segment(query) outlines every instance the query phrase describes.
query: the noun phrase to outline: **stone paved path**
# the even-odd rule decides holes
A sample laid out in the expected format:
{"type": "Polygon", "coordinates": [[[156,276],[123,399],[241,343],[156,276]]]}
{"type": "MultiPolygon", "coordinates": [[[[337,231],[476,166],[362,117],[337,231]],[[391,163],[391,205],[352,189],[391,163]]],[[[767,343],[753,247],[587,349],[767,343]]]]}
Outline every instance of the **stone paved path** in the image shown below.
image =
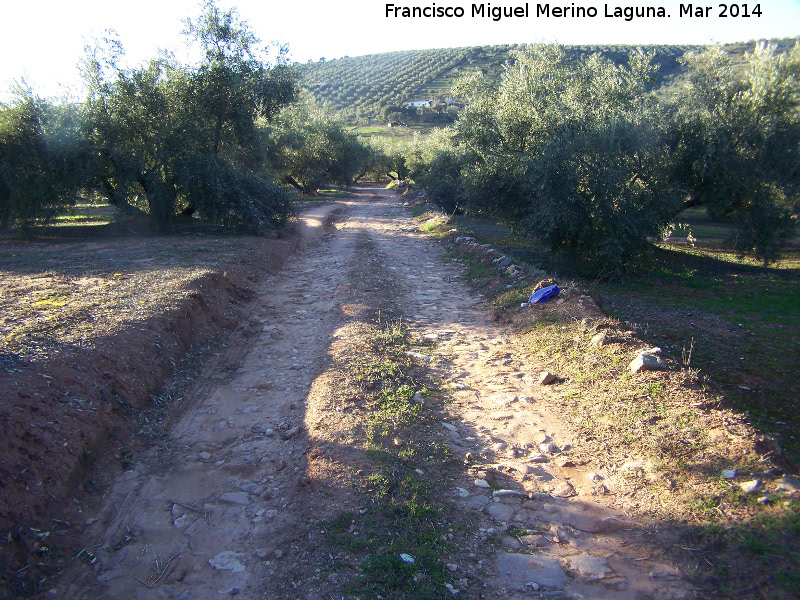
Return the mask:
{"type": "MultiPolygon", "coordinates": [[[[376,301],[357,297],[351,275],[354,263],[378,264],[390,280],[375,283],[392,291],[393,299],[420,338],[436,343],[431,357],[416,357],[454,396],[437,434],[469,466],[455,474],[450,499],[473,525],[476,544],[501,533],[502,548],[480,557],[487,574],[471,584],[460,597],[534,597],[540,593],[578,598],[686,598],[688,586],[671,565],[657,561],[649,552],[651,531],[632,522],[598,481],[568,459],[581,440],[570,439],[548,407],[546,393],[537,382],[540,365],[526,364],[513,340],[491,319],[482,299],[461,282],[461,265],[443,258],[444,248],[419,232],[399,199],[377,188],[354,188],[352,197],[341,202],[342,217],[335,230],[292,257],[282,271],[264,282],[238,337],[209,367],[188,408],[170,429],[170,456],[146,457],[132,470],[121,475],[106,496],[100,511],[87,521],[86,546],[98,560],[76,564],[51,595],[60,598],[149,598],[171,600],[222,598],[232,594],[244,598],[314,598],[319,589],[288,575],[306,567],[310,578],[319,566],[302,562],[309,555],[307,531],[326,509],[356,508],[348,489],[314,485],[308,452],[314,429],[328,418],[310,405],[311,391],[326,369],[330,347],[354,303],[376,301]],[[356,248],[367,237],[373,251],[363,256],[356,248]],[[512,525],[515,536],[502,534],[512,525]]],[[[331,581],[323,598],[343,597],[346,582],[331,581]]],[[[318,212],[316,222],[331,210],[318,212]]]]}

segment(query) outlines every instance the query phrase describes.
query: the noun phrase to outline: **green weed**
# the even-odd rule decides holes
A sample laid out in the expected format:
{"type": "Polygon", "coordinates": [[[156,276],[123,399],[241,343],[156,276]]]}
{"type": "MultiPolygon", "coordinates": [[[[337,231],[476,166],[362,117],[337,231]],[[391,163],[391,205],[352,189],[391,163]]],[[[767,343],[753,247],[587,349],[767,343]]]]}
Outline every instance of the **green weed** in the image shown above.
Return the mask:
{"type": "Polygon", "coordinates": [[[365,451],[372,467],[353,473],[354,487],[366,495],[363,508],[358,513],[344,512],[333,519],[319,524],[329,544],[354,553],[360,562],[359,574],[346,591],[356,597],[381,597],[387,600],[442,598],[452,595],[444,585],[452,580],[441,559],[449,549],[444,508],[436,501],[441,493],[437,472],[451,465],[453,457],[448,447],[428,439],[424,433],[432,418],[428,403],[419,404],[414,401],[415,392],[430,396],[430,386],[422,385],[413,366],[404,353],[411,343],[409,333],[398,321],[368,329],[364,339],[360,340],[360,362],[349,364],[350,375],[367,396],[364,419],[365,451]]]}

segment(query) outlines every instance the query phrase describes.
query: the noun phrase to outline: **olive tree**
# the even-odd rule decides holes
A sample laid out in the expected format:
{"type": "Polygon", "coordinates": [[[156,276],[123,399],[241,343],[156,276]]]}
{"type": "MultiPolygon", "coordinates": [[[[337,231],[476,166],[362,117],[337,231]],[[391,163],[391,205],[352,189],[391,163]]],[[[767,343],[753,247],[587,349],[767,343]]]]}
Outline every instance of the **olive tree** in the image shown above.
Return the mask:
{"type": "Polygon", "coordinates": [[[88,140],[96,152],[97,162],[94,180],[96,190],[125,212],[140,210],[148,212],[165,229],[169,227],[178,200],[177,177],[182,164],[192,147],[192,129],[184,128],[186,111],[183,102],[187,74],[176,65],[164,60],[155,60],[137,69],[125,70],[118,66],[113,56],[95,51],[87,59],[84,73],[88,83],[87,118],[88,140]]]}
{"type": "Polygon", "coordinates": [[[372,137],[368,142],[371,153],[361,177],[367,177],[375,181],[385,180],[387,178],[394,180],[406,179],[409,175],[404,148],[395,144],[389,139],[381,137],[372,137]]]}
{"type": "Polygon", "coordinates": [[[794,230],[800,205],[800,48],[780,55],[769,45],[758,46],[739,69],[719,47],[684,57],[687,73],[674,100],[653,93],[655,71],[649,55],[636,51],[629,55],[626,66],[619,66],[596,54],[580,61],[570,60],[559,46],[536,45],[517,53],[497,84],[477,74],[456,88],[467,104],[451,134],[443,134],[412,150],[408,160],[415,178],[432,186],[431,197],[444,206],[491,213],[582,262],[593,271],[605,271],[636,262],[649,250],[649,240],[664,235],[677,215],[690,206],[707,205],[711,216],[737,224],[736,248],[768,261],[777,257],[783,240],[794,230]]]}
{"type": "Polygon", "coordinates": [[[87,102],[88,136],[98,158],[94,187],[118,207],[129,210],[135,205],[151,214],[163,229],[168,229],[177,211],[195,208],[202,219],[259,231],[287,216],[288,198],[270,182],[271,174],[264,170],[265,152],[259,121],[269,121],[296,96],[296,76],[285,63],[285,49],[279,49],[276,65],[268,65],[266,54],[257,48],[257,40],[234,10],[222,11],[212,2],[207,2],[199,19],[187,22],[186,32],[203,50],[203,60],[196,66],[183,66],[167,55],[132,70],[121,67],[121,47],[114,41],[90,50],[83,68],[89,94],[87,102]]]}
{"type": "Polygon", "coordinates": [[[68,103],[56,104],[37,97],[31,90],[19,89],[15,100],[6,105],[0,105],[0,227],[15,225],[24,227],[46,220],[74,204],[91,167],[91,154],[85,142],[82,129],[82,111],[80,106],[68,103]]]}
{"type": "Polygon", "coordinates": [[[789,53],[778,54],[774,46],[759,43],[752,54],[747,55],[745,68],[736,68],[728,54],[718,47],[687,55],[683,61],[688,71],[688,80],[671,109],[669,120],[675,156],[675,182],[683,188],[683,202],[676,207],[677,211],[693,206],[706,205],[711,217],[736,224],[738,233],[733,241],[739,252],[753,254],[766,262],[777,258],[783,242],[797,225],[795,217],[800,209],[800,48],[796,45],[789,53]]]}
{"type": "Polygon", "coordinates": [[[342,123],[309,101],[297,103],[283,110],[271,126],[266,127],[265,131],[270,148],[269,155],[270,166],[285,181],[305,194],[315,194],[324,183],[350,184],[365,170],[372,159],[372,153],[354,134],[346,131],[342,123]]]}
{"type": "Polygon", "coordinates": [[[271,120],[284,106],[295,100],[297,92],[296,75],[287,63],[288,48],[284,46],[273,47],[273,65],[269,67],[267,53],[271,50],[258,48],[259,41],[246,23],[239,18],[235,10],[223,11],[210,0],[205,3],[202,14],[194,20],[185,20],[185,35],[202,50],[203,59],[191,75],[191,106],[193,117],[200,121],[198,129],[201,136],[199,146],[206,152],[218,157],[222,154],[230,161],[252,166],[261,163],[262,156],[247,156],[242,150],[256,151],[260,149],[256,124],[259,119],[271,120]]]}
{"type": "Polygon", "coordinates": [[[630,55],[627,67],[620,67],[596,54],[579,63],[569,60],[561,47],[536,45],[515,54],[515,62],[507,67],[497,87],[477,76],[459,87],[469,104],[455,125],[454,145],[461,147],[462,161],[460,189],[466,208],[493,213],[548,243],[553,249],[579,256],[599,269],[613,267],[636,260],[645,248],[647,237],[659,234],[673,200],[668,174],[669,151],[662,139],[656,101],[651,92],[655,70],[648,55],[637,51],[630,55]]]}
{"type": "Polygon", "coordinates": [[[438,129],[425,138],[416,138],[413,144],[405,150],[405,165],[411,178],[420,186],[426,188],[429,199],[447,212],[454,212],[465,207],[462,172],[468,167],[463,147],[454,142],[454,131],[450,129],[438,129]]]}

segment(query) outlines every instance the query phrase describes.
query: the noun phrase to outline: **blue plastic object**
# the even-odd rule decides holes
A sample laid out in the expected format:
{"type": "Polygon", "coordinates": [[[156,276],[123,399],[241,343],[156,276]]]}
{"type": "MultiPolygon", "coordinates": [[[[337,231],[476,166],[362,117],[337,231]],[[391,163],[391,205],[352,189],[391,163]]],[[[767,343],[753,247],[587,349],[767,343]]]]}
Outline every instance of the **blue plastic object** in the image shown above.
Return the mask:
{"type": "Polygon", "coordinates": [[[529,304],[533,305],[539,303],[544,303],[552,297],[558,294],[560,290],[556,284],[543,288],[535,292],[530,296],[529,300],[529,304]]]}

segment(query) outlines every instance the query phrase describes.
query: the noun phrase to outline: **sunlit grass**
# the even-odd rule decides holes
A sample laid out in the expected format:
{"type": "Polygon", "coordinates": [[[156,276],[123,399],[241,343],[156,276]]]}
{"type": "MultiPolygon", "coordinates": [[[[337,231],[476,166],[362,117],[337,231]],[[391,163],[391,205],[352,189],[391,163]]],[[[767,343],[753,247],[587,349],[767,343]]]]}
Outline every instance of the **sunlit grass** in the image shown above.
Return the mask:
{"type": "MultiPolygon", "coordinates": [[[[755,597],[732,592],[751,589],[755,578],[770,582],[762,588],[795,595],[799,594],[798,501],[782,493],[746,494],[738,482],[722,478],[721,469],[736,469],[742,479],[763,477],[768,464],[758,452],[740,453],[708,434],[715,429],[745,424],[749,431],[776,437],[785,456],[800,460],[800,409],[796,375],[800,344],[800,251],[791,248],[782,260],[766,269],[761,262],[741,257],[717,244],[695,239],[695,244],[657,244],[649,268],[627,273],[612,281],[586,281],[577,283],[597,294],[606,312],[616,318],[593,324],[554,310],[542,312],[521,339],[532,362],[543,364],[561,380],[553,395],[563,417],[598,457],[644,457],[654,479],[629,478],[630,490],[640,504],[661,517],[686,524],[683,545],[694,548],[694,576],[699,584],[734,597],[755,597]],[[632,375],[627,367],[636,347],[645,344],[661,346],[674,365],[670,372],[632,375]],[[589,341],[602,329],[613,342],[596,346],[589,341]]],[[[507,252],[521,242],[508,228],[484,220],[456,217],[459,233],[464,232],[507,252]]],[[[480,276],[487,266],[476,255],[454,246],[448,256],[464,265],[464,278],[491,299],[500,298],[491,279],[480,276]]],[[[532,249],[539,261],[541,249],[532,249]]],[[[505,293],[513,299],[514,289],[505,293]]]]}
{"type": "Polygon", "coordinates": [[[81,202],[72,207],[66,212],[56,216],[51,220],[48,226],[62,227],[65,226],[94,226],[107,225],[111,223],[115,220],[117,213],[116,208],[112,206],[81,202]]]}

